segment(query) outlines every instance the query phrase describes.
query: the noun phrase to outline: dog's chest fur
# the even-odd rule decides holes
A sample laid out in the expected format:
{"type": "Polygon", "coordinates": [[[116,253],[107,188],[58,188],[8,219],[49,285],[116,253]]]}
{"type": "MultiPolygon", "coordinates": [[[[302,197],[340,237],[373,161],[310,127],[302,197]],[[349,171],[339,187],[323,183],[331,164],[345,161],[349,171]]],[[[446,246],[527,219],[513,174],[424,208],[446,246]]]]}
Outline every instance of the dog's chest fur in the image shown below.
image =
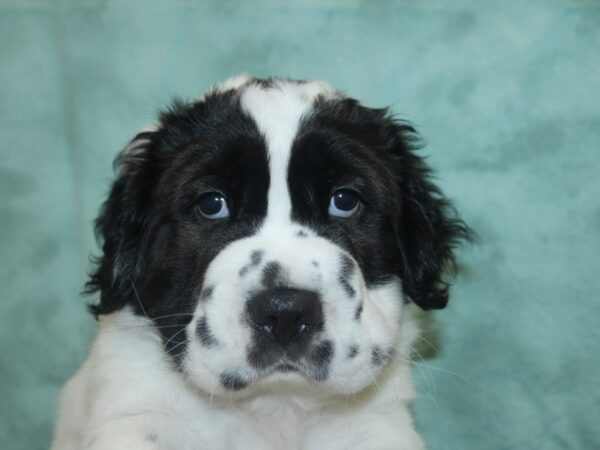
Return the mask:
{"type": "MultiPolygon", "coordinates": [[[[390,365],[376,386],[370,387],[357,396],[336,398],[323,393],[319,398],[311,391],[287,393],[284,387],[272,393],[243,400],[223,399],[199,391],[174,372],[170,361],[165,358],[159,336],[144,321],[127,311],[121,311],[104,320],[87,361],[64,389],[61,401],[61,419],[52,448],[65,450],[96,449],[127,449],[220,450],[243,449],[251,450],[308,449],[338,450],[353,449],[424,449],[421,438],[416,434],[407,406],[415,396],[408,363],[399,362],[390,365]]],[[[409,322],[402,338],[408,346],[416,338],[416,330],[409,322]]]]}

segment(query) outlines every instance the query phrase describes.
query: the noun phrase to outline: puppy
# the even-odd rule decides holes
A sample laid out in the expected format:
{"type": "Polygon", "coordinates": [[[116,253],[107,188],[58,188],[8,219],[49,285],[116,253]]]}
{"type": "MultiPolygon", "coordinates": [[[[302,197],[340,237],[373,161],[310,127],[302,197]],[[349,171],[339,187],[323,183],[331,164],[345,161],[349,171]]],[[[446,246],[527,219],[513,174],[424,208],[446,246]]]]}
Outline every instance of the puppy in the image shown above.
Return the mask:
{"type": "Polygon", "coordinates": [[[369,109],[324,83],[240,77],[219,84],[194,103],[177,102],[161,115],[157,127],[139,133],[116,160],[117,176],[96,224],[103,253],[88,283],[89,292],[100,292],[100,302],[90,308],[101,324],[89,357],[62,392],[53,450],[220,449],[365,449],[424,449],[407,407],[415,395],[408,360],[417,331],[410,302],[426,310],[446,306],[449,286],[442,276],[443,268],[453,264],[453,248],[469,231],[430,179],[430,170],[415,152],[417,138],[411,125],[395,120],[385,109],[369,109]]]}

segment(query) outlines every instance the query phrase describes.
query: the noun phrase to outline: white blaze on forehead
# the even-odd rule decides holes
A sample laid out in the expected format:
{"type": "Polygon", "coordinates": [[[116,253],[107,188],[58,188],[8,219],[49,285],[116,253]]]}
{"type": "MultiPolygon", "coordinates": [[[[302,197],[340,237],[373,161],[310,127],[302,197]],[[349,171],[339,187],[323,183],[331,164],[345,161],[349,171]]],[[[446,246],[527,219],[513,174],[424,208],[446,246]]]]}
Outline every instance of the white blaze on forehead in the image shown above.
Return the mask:
{"type": "Polygon", "coordinates": [[[245,110],[255,121],[259,129],[265,137],[269,156],[270,186],[269,185],[267,219],[270,223],[277,222],[289,222],[291,211],[291,201],[287,181],[287,175],[292,143],[297,133],[299,124],[304,114],[309,111],[316,97],[320,95],[330,97],[337,95],[334,89],[325,82],[314,82],[300,83],[283,80],[273,80],[273,84],[267,88],[258,84],[250,84],[244,88],[241,97],[242,106],[245,110]]]}

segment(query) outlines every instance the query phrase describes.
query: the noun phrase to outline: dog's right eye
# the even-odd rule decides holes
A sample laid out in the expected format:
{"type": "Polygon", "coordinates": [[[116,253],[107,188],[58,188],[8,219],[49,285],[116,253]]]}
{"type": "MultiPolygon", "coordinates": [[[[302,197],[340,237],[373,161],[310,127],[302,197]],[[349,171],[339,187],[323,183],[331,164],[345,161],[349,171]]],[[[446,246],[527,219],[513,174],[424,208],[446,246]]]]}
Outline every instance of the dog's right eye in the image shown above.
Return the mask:
{"type": "Polygon", "coordinates": [[[342,189],[335,192],[333,196],[330,198],[329,215],[345,218],[351,217],[353,215],[357,212],[360,206],[360,199],[357,193],[348,189],[342,189]]]}
{"type": "Polygon", "coordinates": [[[197,209],[204,218],[211,219],[218,219],[227,218],[229,215],[229,211],[225,197],[220,192],[207,192],[209,193],[202,194],[198,200],[197,209]]]}

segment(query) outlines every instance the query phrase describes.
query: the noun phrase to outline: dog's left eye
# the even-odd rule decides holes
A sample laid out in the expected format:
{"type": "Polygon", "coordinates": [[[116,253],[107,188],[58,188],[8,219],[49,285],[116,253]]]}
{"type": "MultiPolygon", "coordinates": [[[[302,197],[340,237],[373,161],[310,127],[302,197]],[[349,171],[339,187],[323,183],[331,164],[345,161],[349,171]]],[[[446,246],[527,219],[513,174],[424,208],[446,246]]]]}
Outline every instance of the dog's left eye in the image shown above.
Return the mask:
{"type": "Polygon", "coordinates": [[[351,190],[346,189],[342,189],[335,192],[330,199],[329,210],[329,214],[333,216],[345,218],[350,217],[358,211],[360,204],[360,199],[357,193],[351,190]]]}
{"type": "Polygon", "coordinates": [[[197,208],[203,217],[210,219],[221,219],[229,216],[229,211],[225,197],[221,194],[217,192],[211,192],[201,195],[197,204],[197,208]]]}

